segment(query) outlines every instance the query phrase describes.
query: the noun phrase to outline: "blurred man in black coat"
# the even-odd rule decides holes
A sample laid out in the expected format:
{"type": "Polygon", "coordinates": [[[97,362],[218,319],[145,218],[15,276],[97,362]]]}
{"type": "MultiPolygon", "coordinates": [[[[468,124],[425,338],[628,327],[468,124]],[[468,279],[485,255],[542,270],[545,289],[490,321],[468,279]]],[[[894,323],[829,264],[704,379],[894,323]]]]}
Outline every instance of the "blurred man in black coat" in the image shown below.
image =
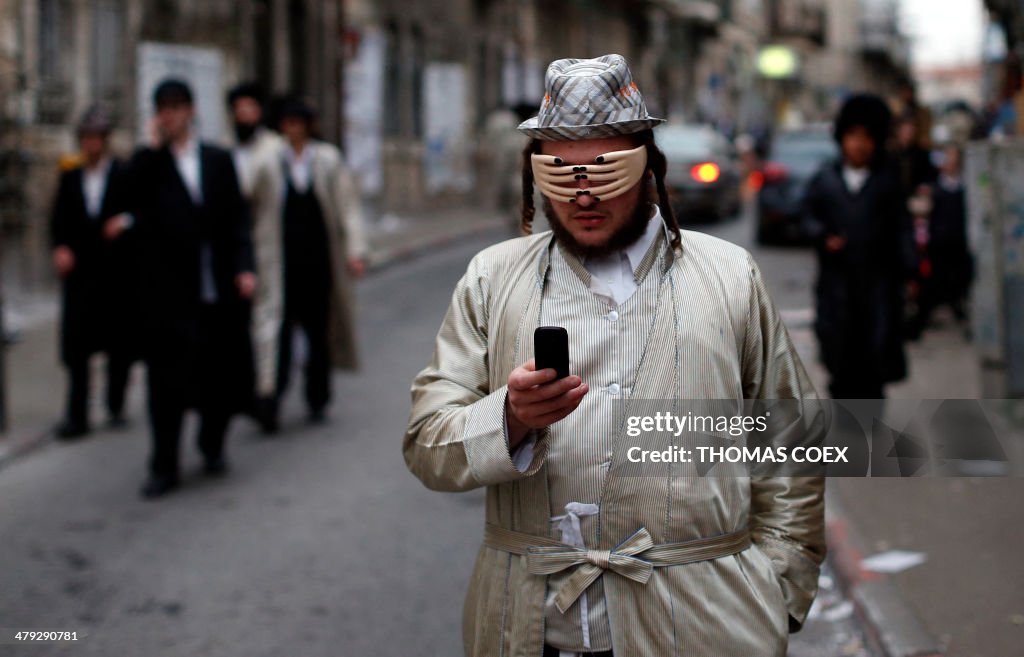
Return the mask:
{"type": "Polygon", "coordinates": [[[131,364],[138,358],[138,300],[136,284],[138,278],[130,235],[116,237],[104,230],[107,222],[126,223],[131,220],[124,212],[129,208],[129,185],[126,164],[110,156],[108,140],[113,126],[109,115],[99,107],[93,107],[84,114],[78,127],[81,164],[62,173],[51,220],[51,237],[54,266],[63,283],[61,335],[61,357],[68,372],[69,381],[66,415],[58,430],[58,437],[67,440],[85,435],[89,430],[88,412],[89,360],[96,352],[107,355],[107,386],[106,403],[111,425],[122,425],[125,393],[131,364]]]}
{"type": "Polygon", "coordinates": [[[889,132],[891,116],[884,102],[875,96],[859,95],[846,101],[835,123],[835,137],[843,154],[837,161],[824,164],[812,180],[805,197],[804,228],[818,253],[819,273],[816,289],[816,331],[823,361],[831,376],[830,391],[834,399],[882,399],[884,384],[907,376],[902,334],[903,289],[914,260],[904,193],[897,169],[883,150],[889,132]]]}
{"type": "Polygon", "coordinates": [[[179,440],[185,411],[193,407],[200,415],[198,442],[208,475],[225,473],[224,439],[232,415],[247,408],[252,384],[252,358],[248,327],[250,311],[249,302],[255,287],[250,222],[229,151],[199,143],[192,130],[194,107],[191,89],[180,80],[164,80],[154,91],[156,146],[139,150],[132,163],[136,184],[136,226],[131,229],[139,238],[144,265],[146,348],[153,446],[149,478],[141,493],[146,497],[158,497],[179,484],[179,440]]]}

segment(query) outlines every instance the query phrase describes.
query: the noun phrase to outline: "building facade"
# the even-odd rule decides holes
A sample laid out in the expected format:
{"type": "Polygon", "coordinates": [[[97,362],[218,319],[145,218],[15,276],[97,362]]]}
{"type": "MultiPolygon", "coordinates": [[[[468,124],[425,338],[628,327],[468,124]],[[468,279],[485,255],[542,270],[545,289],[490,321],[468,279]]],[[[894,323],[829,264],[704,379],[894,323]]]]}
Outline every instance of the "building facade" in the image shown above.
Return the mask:
{"type": "MultiPolygon", "coordinates": [[[[319,109],[323,137],[342,146],[358,177],[372,219],[390,213],[409,214],[492,199],[494,185],[517,186],[518,151],[523,146],[513,126],[540,105],[546,63],[561,57],[592,57],[616,51],[629,59],[652,113],[672,120],[711,123],[727,134],[768,130],[792,114],[814,121],[829,117],[839,95],[875,86],[901,67],[905,43],[897,29],[891,0],[434,0],[11,0],[0,4],[0,182],[0,227],[5,246],[0,253],[5,280],[31,282],[49,279],[46,217],[61,156],[73,151],[73,122],[92,102],[104,102],[120,120],[115,142],[123,154],[145,136],[151,87],[164,75],[182,75],[192,80],[197,92],[200,134],[209,139],[225,140],[229,126],[223,92],[238,80],[257,79],[274,93],[297,91],[309,97],[319,109]],[[800,63],[789,77],[770,78],[757,68],[764,45],[780,45],[794,52],[800,63]]],[[[505,193],[498,203],[515,206],[516,199],[505,193]]]]}
{"type": "Polygon", "coordinates": [[[61,159],[75,150],[74,126],[81,113],[93,103],[102,103],[116,118],[119,127],[114,136],[115,148],[124,156],[146,135],[152,85],[168,74],[187,78],[196,90],[200,132],[205,139],[226,140],[229,125],[224,100],[225,90],[242,79],[257,79],[274,93],[297,92],[308,95],[321,111],[321,128],[325,137],[337,141],[341,133],[341,84],[342,58],[341,3],[334,0],[12,0],[0,4],[0,125],[4,126],[0,140],[0,268],[8,285],[28,287],[49,283],[48,214],[61,159]]]}

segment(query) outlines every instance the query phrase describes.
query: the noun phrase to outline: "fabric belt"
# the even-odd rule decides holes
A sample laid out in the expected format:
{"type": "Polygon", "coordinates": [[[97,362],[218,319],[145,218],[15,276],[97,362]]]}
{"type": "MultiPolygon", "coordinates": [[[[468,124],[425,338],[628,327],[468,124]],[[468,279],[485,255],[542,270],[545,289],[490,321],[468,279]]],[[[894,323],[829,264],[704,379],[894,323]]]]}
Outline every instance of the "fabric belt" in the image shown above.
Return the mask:
{"type": "Polygon", "coordinates": [[[645,585],[654,568],[675,566],[732,555],[747,549],[751,543],[749,531],[745,529],[726,534],[687,541],[656,545],[646,529],[642,528],[611,550],[598,550],[574,547],[554,539],[511,530],[487,522],[485,529],[484,546],[517,555],[526,556],[528,573],[539,575],[548,575],[575,567],[575,571],[562,585],[556,594],[555,604],[563,614],[606,569],[645,585]]]}

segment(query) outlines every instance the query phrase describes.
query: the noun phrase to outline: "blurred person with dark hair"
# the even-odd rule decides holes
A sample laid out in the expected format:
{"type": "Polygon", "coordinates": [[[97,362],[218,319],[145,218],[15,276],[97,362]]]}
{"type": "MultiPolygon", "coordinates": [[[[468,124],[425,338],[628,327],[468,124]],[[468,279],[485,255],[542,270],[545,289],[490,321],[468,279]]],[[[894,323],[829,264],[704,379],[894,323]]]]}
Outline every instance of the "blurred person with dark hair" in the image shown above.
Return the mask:
{"type": "Polygon", "coordinates": [[[830,391],[834,399],[883,399],[883,385],[906,377],[906,362],[902,342],[903,288],[913,261],[905,197],[898,171],[884,149],[890,132],[891,114],[882,99],[872,95],[855,95],[844,103],[836,120],[833,133],[842,153],[836,161],[825,163],[812,180],[805,195],[804,230],[817,250],[816,317],[815,327],[823,362],[831,376],[830,391]]]}
{"type": "Polygon", "coordinates": [[[253,207],[255,259],[262,278],[255,295],[253,330],[256,359],[256,416],[265,432],[272,433],[278,429],[279,402],[287,386],[291,369],[294,329],[301,329],[309,346],[305,366],[305,396],[311,422],[323,421],[330,398],[331,368],[356,369],[357,357],[354,328],[355,299],[352,281],[363,274],[368,248],[363,227],[359,192],[338,148],[315,138],[315,112],[303,98],[294,96],[276,101],[274,115],[283,138],[273,158],[263,158],[254,172],[253,207]]]}
{"type": "Polygon", "coordinates": [[[667,195],[665,154],[655,145],[653,129],[663,121],[650,116],[624,57],[610,54],[596,59],[562,59],[549,65],[540,113],[518,127],[530,140],[524,151],[521,220],[525,235],[477,253],[456,286],[430,364],[413,380],[410,418],[402,449],[408,467],[429,489],[461,492],[486,486],[486,526],[465,602],[463,635],[466,655],[600,656],[785,655],[790,632],[799,629],[814,597],[823,550],[823,479],[710,477],[691,487],[663,468],[641,476],[619,476],[627,462],[621,437],[623,403],[642,399],[684,404],[686,400],[796,399],[793,423],[802,436],[824,430],[824,412],[750,253],[725,241],[679,228],[667,195]],[[559,326],[568,331],[570,374],[561,378],[532,358],[537,326],[559,326]],[[535,183],[545,197],[543,209],[553,230],[532,235],[535,183]]]}
{"type": "Polygon", "coordinates": [[[909,198],[921,185],[929,185],[935,181],[937,174],[937,170],[931,159],[931,152],[920,145],[917,120],[912,115],[903,115],[896,120],[893,156],[899,168],[900,182],[903,187],[905,196],[909,198]]]}
{"type": "Polygon", "coordinates": [[[51,237],[54,267],[62,280],[61,356],[68,373],[69,383],[65,419],[58,429],[58,437],[65,439],[77,438],[89,432],[88,401],[91,356],[97,353],[106,354],[106,405],[111,426],[123,426],[125,394],[131,365],[139,356],[137,317],[138,313],[137,267],[130,236],[121,236],[117,226],[130,224],[134,219],[127,213],[130,203],[130,182],[126,164],[110,155],[109,138],[113,125],[109,113],[95,105],[82,116],[77,129],[81,164],[65,171],[61,175],[51,221],[51,237]]]}
{"type": "Polygon", "coordinates": [[[232,118],[235,139],[232,154],[240,187],[246,199],[251,200],[253,193],[253,171],[260,167],[262,163],[275,158],[281,146],[279,136],[265,126],[265,95],[261,86],[254,82],[244,82],[231,89],[227,96],[227,102],[232,118]]]}
{"type": "Polygon", "coordinates": [[[193,127],[195,112],[192,91],[184,81],[169,79],[158,84],[153,96],[157,145],[139,150],[133,160],[136,223],[130,229],[139,241],[144,267],[146,338],[150,418],[153,442],[148,479],[141,492],[147,498],[162,496],[180,485],[179,444],[185,412],[194,408],[199,414],[198,444],[207,474],[217,476],[226,473],[224,441],[232,416],[250,405],[252,380],[252,356],[248,330],[251,298],[256,288],[249,218],[229,151],[198,141],[193,127]]]}
{"type": "Polygon", "coordinates": [[[909,77],[904,77],[899,82],[896,95],[891,104],[892,115],[911,121],[914,126],[913,136],[914,145],[926,151],[930,150],[932,146],[932,135],[933,119],[932,112],[919,102],[916,86],[913,79],[909,77]]]}
{"type": "Polygon", "coordinates": [[[949,306],[958,321],[967,320],[966,302],[973,274],[973,260],[969,250],[967,237],[965,193],[962,175],[962,150],[954,144],[944,147],[941,167],[937,181],[927,188],[928,205],[921,219],[925,236],[922,262],[926,267],[917,280],[916,311],[910,322],[908,334],[911,339],[918,339],[926,327],[934,310],[944,304],[949,306]]]}

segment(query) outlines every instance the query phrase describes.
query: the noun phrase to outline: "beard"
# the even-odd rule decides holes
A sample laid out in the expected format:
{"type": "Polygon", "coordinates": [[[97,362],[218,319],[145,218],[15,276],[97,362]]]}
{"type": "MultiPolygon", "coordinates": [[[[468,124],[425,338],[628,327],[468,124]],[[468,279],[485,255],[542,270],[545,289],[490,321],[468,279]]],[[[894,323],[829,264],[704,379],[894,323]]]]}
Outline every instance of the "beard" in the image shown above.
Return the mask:
{"type": "Polygon", "coordinates": [[[628,221],[616,230],[605,243],[597,246],[588,246],[580,243],[557,216],[550,200],[545,197],[543,203],[544,213],[557,241],[581,260],[589,258],[600,258],[629,247],[636,243],[644,233],[652,217],[651,209],[653,194],[650,186],[645,184],[641,189],[637,203],[628,221]]]}
{"type": "Polygon", "coordinates": [[[246,144],[253,138],[259,126],[258,124],[234,123],[234,129],[237,140],[240,144],[246,144]]]}

